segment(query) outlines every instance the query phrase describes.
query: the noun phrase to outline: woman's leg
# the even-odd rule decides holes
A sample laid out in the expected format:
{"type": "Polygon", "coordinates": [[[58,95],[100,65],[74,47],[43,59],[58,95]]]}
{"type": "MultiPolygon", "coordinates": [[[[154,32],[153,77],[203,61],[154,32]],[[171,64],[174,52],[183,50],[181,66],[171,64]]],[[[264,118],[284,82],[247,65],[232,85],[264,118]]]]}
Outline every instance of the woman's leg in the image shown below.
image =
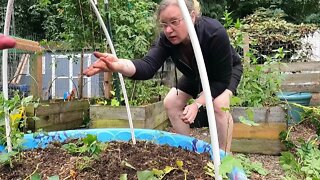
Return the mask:
{"type": "Polygon", "coordinates": [[[230,152],[232,139],[233,125],[233,120],[230,112],[228,111],[223,110],[223,108],[229,108],[230,106],[230,99],[232,95],[230,94],[232,94],[229,90],[225,90],[224,92],[214,99],[213,104],[214,102],[214,108],[216,121],[219,144],[219,147],[227,152],[230,152]]]}
{"type": "Polygon", "coordinates": [[[189,124],[184,123],[181,118],[184,107],[187,105],[187,101],[192,97],[190,95],[180,90],[178,90],[178,95],[177,93],[177,89],[175,88],[171,88],[171,89],[167,95],[164,100],[164,106],[171,123],[176,133],[187,135],[190,135],[190,128],[189,124]]]}

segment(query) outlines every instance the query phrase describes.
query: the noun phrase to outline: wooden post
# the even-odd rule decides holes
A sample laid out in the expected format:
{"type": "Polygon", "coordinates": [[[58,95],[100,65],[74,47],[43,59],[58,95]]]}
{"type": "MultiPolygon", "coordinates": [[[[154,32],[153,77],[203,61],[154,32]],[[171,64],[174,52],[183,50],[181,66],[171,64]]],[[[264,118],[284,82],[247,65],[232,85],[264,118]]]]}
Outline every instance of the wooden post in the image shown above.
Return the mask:
{"type": "Polygon", "coordinates": [[[83,95],[83,67],[84,55],[84,51],[83,49],[81,53],[80,64],[80,74],[78,86],[79,91],[79,95],[78,99],[82,99],[83,95]]]}
{"type": "Polygon", "coordinates": [[[42,86],[43,82],[42,69],[42,52],[36,52],[36,59],[37,63],[36,74],[36,79],[38,83],[37,92],[38,92],[37,95],[38,93],[38,98],[42,99],[42,86]]]}
{"type": "Polygon", "coordinates": [[[38,76],[37,78],[38,74],[37,71],[38,65],[37,58],[36,54],[32,54],[30,57],[29,61],[30,67],[29,65],[29,70],[31,78],[30,83],[30,94],[34,96],[36,98],[40,98],[38,90],[39,88],[37,87],[41,85],[38,84],[38,76]],[[34,82],[35,81],[37,82],[34,82]]]}
{"type": "Polygon", "coordinates": [[[103,85],[104,89],[104,97],[108,99],[111,99],[112,83],[112,73],[108,72],[105,72],[104,75],[104,81],[103,85]]]}
{"type": "Polygon", "coordinates": [[[249,36],[248,34],[244,34],[243,45],[243,51],[244,61],[245,65],[251,64],[250,63],[250,58],[248,57],[249,49],[249,36]]]}

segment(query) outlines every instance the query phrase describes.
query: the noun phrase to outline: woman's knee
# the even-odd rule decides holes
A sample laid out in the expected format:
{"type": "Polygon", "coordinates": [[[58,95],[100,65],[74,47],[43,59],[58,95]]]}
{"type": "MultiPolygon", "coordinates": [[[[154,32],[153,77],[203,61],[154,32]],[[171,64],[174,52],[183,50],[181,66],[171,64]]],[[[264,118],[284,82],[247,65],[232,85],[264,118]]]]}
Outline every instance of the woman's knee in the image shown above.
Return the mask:
{"type": "Polygon", "coordinates": [[[175,89],[171,89],[164,99],[164,107],[167,109],[179,108],[183,108],[185,106],[188,99],[189,98],[187,94],[181,91],[178,92],[179,94],[177,95],[177,90],[175,89]]]}
{"type": "Polygon", "coordinates": [[[223,119],[223,117],[225,117],[228,113],[229,115],[229,107],[227,107],[222,103],[214,103],[214,111],[217,117],[220,117],[217,119],[223,119]]]}
{"type": "Polygon", "coordinates": [[[165,98],[164,99],[164,105],[165,109],[170,109],[174,106],[173,102],[174,104],[174,98],[168,94],[167,94],[165,98]]]}

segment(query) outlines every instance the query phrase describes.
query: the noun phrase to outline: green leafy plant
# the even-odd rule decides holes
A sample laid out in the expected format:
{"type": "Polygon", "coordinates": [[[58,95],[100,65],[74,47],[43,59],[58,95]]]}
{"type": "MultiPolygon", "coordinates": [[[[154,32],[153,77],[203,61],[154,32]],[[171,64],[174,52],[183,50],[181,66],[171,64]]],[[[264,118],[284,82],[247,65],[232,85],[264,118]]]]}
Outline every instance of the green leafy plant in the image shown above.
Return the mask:
{"type": "Polygon", "coordinates": [[[135,106],[140,105],[144,105],[159,101],[160,100],[169,92],[169,87],[168,87],[164,85],[159,85],[158,81],[154,79],[150,79],[152,80],[142,81],[126,80],[126,86],[128,90],[128,93],[130,104],[135,106]]]}
{"type": "MultiPolygon", "coordinates": [[[[243,65],[243,72],[241,81],[237,90],[237,95],[232,98],[231,102],[231,106],[255,107],[270,106],[280,103],[276,96],[276,93],[279,92],[281,84],[283,77],[281,74],[279,67],[282,63],[281,62],[285,56],[286,52],[282,47],[272,51],[273,56],[260,54],[260,55],[264,60],[262,61],[256,57],[256,53],[262,53],[258,51],[253,47],[249,46],[249,51],[245,56],[247,57],[242,57],[243,65]]],[[[246,28],[247,25],[245,21],[241,21],[238,19],[235,23],[233,20],[229,12],[225,11],[224,14],[225,27],[228,28],[228,33],[231,38],[231,42],[234,47],[242,51],[244,43],[243,41],[246,28]]],[[[254,118],[250,119],[252,113],[248,112],[249,121],[254,118]]],[[[250,122],[245,118],[241,118],[243,122],[250,122]]],[[[254,44],[254,41],[250,41],[248,45],[254,44]]]]}
{"type": "Polygon", "coordinates": [[[284,179],[320,179],[320,151],[319,147],[320,141],[320,119],[320,110],[319,106],[310,107],[302,105],[295,103],[290,103],[291,106],[295,106],[302,109],[303,111],[301,115],[301,121],[297,124],[290,126],[288,130],[281,132],[280,136],[283,143],[284,142],[289,151],[281,153],[280,164],[285,172],[285,176],[284,179]],[[300,137],[297,142],[290,139],[292,128],[298,128],[298,124],[307,123],[312,124],[315,128],[317,134],[310,135],[310,137],[300,137]]]}
{"type": "Polygon", "coordinates": [[[314,126],[316,131],[316,136],[320,136],[320,106],[305,106],[300,104],[294,103],[290,103],[291,106],[297,106],[295,107],[300,108],[304,111],[301,114],[301,120],[300,122],[289,127],[286,131],[282,131],[280,134],[280,138],[281,140],[289,150],[291,150],[297,147],[298,147],[290,138],[291,133],[292,129],[303,123],[308,122],[314,126]]]}
{"type": "Polygon", "coordinates": [[[249,176],[254,172],[259,174],[265,176],[269,173],[268,172],[265,168],[264,169],[261,162],[255,162],[249,161],[251,160],[244,155],[242,154],[237,154],[236,156],[241,162],[243,169],[244,170],[246,175],[249,176]]]}
{"type": "Polygon", "coordinates": [[[92,164],[94,160],[92,157],[84,156],[83,157],[79,157],[79,160],[78,158],[75,165],[77,169],[81,171],[88,168],[91,169],[92,169],[92,164]]]}
{"type": "MultiPolygon", "coordinates": [[[[219,174],[221,175],[223,179],[228,179],[228,177],[227,175],[232,172],[233,168],[236,167],[242,168],[242,166],[241,161],[233,156],[229,155],[226,155],[221,161],[219,174]]],[[[204,168],[206,174],[212,177],[216,176],[215,175],[214,170],[214,165],[212,162],[208,162],[206,166],[204,168]]]]}
{"type": "Polygon", "coordinates": [[[155,20],[153,14],[155,11],[156,3],[146,0],[134,0],[126,1],[110,0],[110,9],[111,25],[112,35],[115,43],[114,44],[118,57],[130,59],[140,58],[145,55],[154,39],[156,26],[155,20]]]}
{"type": "Polygon", "coordinates": [[[265,56],[266,62],[262,65],[258,65],[255,57],[250,54],[250,63],[244,63],[244,70],[241,81],[237,90],[237,96],[241,101],[241,106],[248,107],[259,107],[276,105],[280,102],[276,95],[276,93],[280,91],[281,83],[284,78],[279,69],[279,67],[282,63],[280,61],[281,57],[283,57],[283,53],[282,48],[278,49],[278,54],[274,55],[273,57],[265,56]]]}
{"type": "MultiPolygon", "coordinates": [[[[33,12],[37,12],[47,18],[43,20],[42,28],[43,27],[46,33],[46,39],[42,43],[49,47],[53,44],[55,45],[51,49],[53,52],[57,50],[80,51],[85,48],[98,49],[105,49],[105,43],[104,36],[96,17],[93,12],[88,0],[64,0],[60,1],[52,0],[40,0],[35,3],[32,7],[33,12]],[[64,43],[56,43],[62,41],[64,43]]],[[[103,1],[99,1],[97,6],[103,18],[107,17],[104,7],[103,1]]]]}
{"type": "Polygon", "coordinates": [[[12,144],[12,151],[7,153],[0,154],[0,164],[4,165],[9,164],[13,168],[13,159],[19,159],[20,155],[20,152],[23,148],[24,136],[24,132],[21,130],[24,130],[26,126],[26,118],[27,120],[26,111],[26,107],[32,104],[37,107],[38,102],[33,102],[33,97],[29,96],[24,98],[21,98],[17,91],[15,95],[11,98],[7,100],[4,97],[2,92],[0,95],[0,145],[6,146],[5,120],[6,116],[9,117],[10,124],[11,130],[10,136],[12,144]]]}
{"type": "Polygon", "coordinates": [[[7,100],[6,101],[2,93],[0,95],[0,145],[5,145],[6,140],[5,131],[5,123],[6,109],[9,114],[8,115],[9,119],[10,117],[11,134],[11,138],[14,150],[20,150],[22,149],[23,137],[24,133],[20,130],[24,130],[26,127],[26,118],[27,120],[26,111],[26,107],[31,105],[36,107],[40,103],[37,101],[33,101],[33,96],[29,96],[27,97],[21,98],[18,93],[14,93],[16,94],[11,98],[7,100]]]}
{"type": "Polygon", "coordinates": [[[301,145],[293,152],[285,152],[281,153],[280,162],[280,164],[284,170],[286,175],[285,179],[320,179],[320,151],[316,144],[317,140],[319,143],[319,137],[315,137],[307,141],[303,141],[301,145]]]}
{"type": "Polygon", "coordinates": [[[10,151],[12,152],[4,153],[0,154],[0,165],[10,165],[10,167],[13,167],[13,162],[12,162],[14,158],[15,158],[18,153],[17,151],[10,151]]]}
{"type": "MultiPolygon", "coordinates": [[[[130,79],[126,80],[126,88],[130,105],[135,106],[139,106],[146,105],[148,104],[157,102],[163,99],[168,92],[169,92],[170,88],[164,85],[159,85],[158,81],[154,79],[143,81],[128,80],[130,79]]],[[[116,96],[115,97],[115,92],[111,90],[111,93],[113,97],[111,99],[101,98],[92,98],[90,102],[90,104],[97,104],[102,105],[117,106],[124,105],[124,100],[122,95],[120,102],[116,96]]]]}
{"type": "MultiPolygon", "coordinates": [[[[166,166],[164,169],[154,169],[150,171],[150,170],[137,171],[137,176],[139,180],[146,180],[144,179],[153,180],[159,180],[164,179],[166,175],[173,171],[178,170],[184,172],[184,179],[186,180],[188,171],[183,168],[183,161],[177,159],[176,164],[177,167],[166,166]]],[[[130,168],[136,170],[132,165],[124,161],[121,163],[123,167],[124,166],[125,166],[130,168]]],[[[121,174],[120,176],[120,180],[127,180],[127,174],[121,174]]]]}
{"type": "Polygon", "coordinates": [[[79,140],[75,143],[71,143],[65,144],[61,147],[70,153],[73,154],[84,154],[86,153],[90,155],[97,155],[105,148],[106,144],[102,143],[97,141],[97,136],[95,135],[88,134],[85,138],[77,139],[79,140]]]}
{"type": "MultiPolygon", "coordinates": [[[[263,168],[261,163],[252,162],[242,154],[237,154],[236,156],[230,155],[228,155],[222,159],[220,167],[220,174],[224,179],[228,179],[228,174],[231,173],[234,167],[237,167],[244,170],[246,175],[249,176],[254,172],[265,176],[266,175],[268,174],[267,170],[263,168]]],[[[214,177],[214,166],[212,162],[208,162],[204,169],[206,173],[207,174],[212,177],[214,177]]]]}

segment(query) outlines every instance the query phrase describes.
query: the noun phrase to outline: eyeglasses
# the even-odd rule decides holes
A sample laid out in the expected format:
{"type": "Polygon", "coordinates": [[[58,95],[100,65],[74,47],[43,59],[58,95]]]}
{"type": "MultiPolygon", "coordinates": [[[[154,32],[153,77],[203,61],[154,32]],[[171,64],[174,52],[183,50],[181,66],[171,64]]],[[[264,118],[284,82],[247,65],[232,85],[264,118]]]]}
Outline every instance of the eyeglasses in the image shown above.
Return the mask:
{"type": "Polygon", "coordinates": [[[175,19],[173,20],[168,23],[160,22],[159,24],[160,28],[165,29],[169,26],[172,28],[173,28],[180,25],[181,20],[183,20],[183,18],[177,18],[179,19],[175,19]]]}

